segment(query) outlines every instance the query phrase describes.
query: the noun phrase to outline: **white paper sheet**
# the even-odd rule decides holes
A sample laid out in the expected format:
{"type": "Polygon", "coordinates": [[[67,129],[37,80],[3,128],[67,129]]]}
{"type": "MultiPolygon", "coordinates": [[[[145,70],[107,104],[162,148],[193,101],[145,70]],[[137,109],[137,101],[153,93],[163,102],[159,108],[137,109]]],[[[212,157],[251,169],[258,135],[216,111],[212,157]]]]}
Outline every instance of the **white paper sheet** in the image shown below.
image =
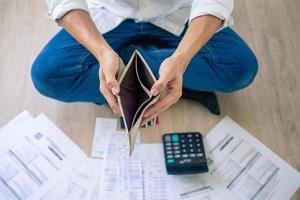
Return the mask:
{"type": "Polygon", "coordinates": [[[5,142],[5,141],[9,140],[9,138],[13,137],[16,133],[16,131],[14,130],[21,129],[26,129],[26,127],[30,126],[30,125],[34,120],[34,118],[30,115],[28,111],[24,111],[19,114],[13,119],[9,122],[2,128],[0,130],[0,139],[1,143],[0,145],[3,146],[5,142]]]}
{"type": "Polygon", "coordinates": [[[130,157],[128,151],[129,153],[128,136],[123,132],[119,132],[117,131],[112,134],[110,141],[106,158],[104,161],[104,167],[102,175],[101,188],[99,192],[100,194],[100,199],[127,200],[139,200],[143,199],[143,189],[142,168],[140,156],[140,149],[139,139],[138,137],[134,153],[130,157]]]}
{"type": "Polygon", "coordinates": [[[94,191],[94,188],[96,184],[98,179],[101,178],[100,175],[102,172],[102,160],[98,159],[87,158],[75,172],[71,177],[67,185],[65,188],[64,192],[60,199],[65,200],[87,200],[91,199],[92,196],[94,191]]]}
{"type": "Polygon", "coordinates": [[[100,190],[102,185],[101,184],[103,173],[102,175],[103,169],[103,161],[102,159],[100,173],[93,188],[92,194],[90,200],[100,200],[100,190]]]}
{"type": "Polygon", "coordinates": [[[103,160],[99,159],[88,158],[82,162],[80,166],[75,169],[68,178],[65,179],[61,182],[42,199],[44,200],[90,200],[94,194],[94,188],[101,177],[100,177],[102,170],[102,161],[103,160]]]}
{"type": "Polygon", "coordinates": [[[85,153],[64,134],[44,115],[40,115],[35,119],[33,124],[27,129],[15,130],[17,134],[3,145],[0,150],[0,199],[30,199],[34,200],[42,197],[79,164],[86,157],[85,153]]]}
{"type": "Polygon", "coordinates": [[[207,173],[203,174],[180,175],[173,175],[169,177],[169,181],[171,184],[174,192],[178,194],[178,199],[183,200],[231,200],[231,196],[217,181],[214,177],[207,173]]]}
{"type": "Polygon", "coordinates": [[[144,193],[144,199],[147,200],[171,200],[169,199],[175,200],[176,192],[171,190],[171,185],[169,181],[164,162],[163,149],[162,144],[141,144],[141,152],[143,171],[144,193]]]}
{"type": "Polygon", "coordinates": [[[93,144],[91,153],[91,157],[98,158],[104,158],[106,154],[111,135],[115,132],[116,132],[117,120],[118,119],[101,118],[97,118],[96,121],[95,129],[94,134],[93,144]]]}
{"type": "Polygon", "coordinates": [[[43,200],[60,200],[61,195],[64,193],[64,189],[66,188],[70,178],[71,178],[71,174],[69,174],[63,178],[59,183],[40,199],[43,200]]]}
{"type": "Polygon", "coordinates": [[[206,141],[208,157],[212,160],[212,164],[210,167],[211,174],[216,177],[221,184],[235,196],[231,199],[237,199],[244,200],[248,199],[255,200],[263,200],[267,199],[278,200],[289,199],[295,191],[299,188],[300,182],[300,177],[299,173],[280,158],[264,145],[228,117],[225,117],[207,136],[205,141],[206,141]]]}

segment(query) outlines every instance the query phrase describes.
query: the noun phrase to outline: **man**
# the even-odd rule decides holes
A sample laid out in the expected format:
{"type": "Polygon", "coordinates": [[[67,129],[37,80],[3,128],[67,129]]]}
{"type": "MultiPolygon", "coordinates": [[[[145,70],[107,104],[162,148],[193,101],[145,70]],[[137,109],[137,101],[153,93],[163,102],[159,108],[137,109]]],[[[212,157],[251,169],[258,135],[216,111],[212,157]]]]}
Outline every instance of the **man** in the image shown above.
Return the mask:
{"type": "Polygon", "coordinates": [[[257,73],[258,63],[253,53],[244,41],[228,26],[232,24],[231,13],[233,9],[233,0],[119,0],[47,0],[50,17],[64,28],[51,39],[38,56],[32,66],[32,76],[33,82],[38,91],[46,96],[66,102],[72,102],[81,101],[102,104],[108,103],[115,114],[120,115],[120,110],[115,96],[121,91],[116,76],[122,59],[126,64],[132,52],[137,48],[146,60],[153,71],[159,78],[150,91],[154,95],[162,94],[160,100],[145,112],[142,123],[144,124],[159,113],[178,101],[180,97],[198,101],[205,105],[213,114],[220,114],[217,100],[214,92],[232,92],[245,87],[251,83],[257,73]]]}

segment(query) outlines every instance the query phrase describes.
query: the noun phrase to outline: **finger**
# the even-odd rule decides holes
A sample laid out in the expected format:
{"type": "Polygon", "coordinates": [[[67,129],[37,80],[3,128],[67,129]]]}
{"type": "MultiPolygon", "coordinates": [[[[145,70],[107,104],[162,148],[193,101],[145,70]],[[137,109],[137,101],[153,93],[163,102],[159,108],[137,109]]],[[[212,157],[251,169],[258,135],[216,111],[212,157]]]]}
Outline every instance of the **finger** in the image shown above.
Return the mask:
{"type": "Polygon", "coordinates": [[[115,114],[116,115],[121,116],[121,113],[119,105],[116,98],[106,86],[105,84],[101,84],[100,89],[101,92],[107,101],[109,105],[115,114]]]}
{"type": "Polygon", "coordinates": [[[156,81],[151,90],[152,95],[157,96],[157,95],[165,90],[168,82],[168,79],[163,76],[161,76],[157,82],[156,81]]]}
{"type": "Polygon", "coordinates": [[[120,89],[118,81],[116,79],[116,73],[111,70],[104,70],[105,81],[107,85],[107,87],[111,90],[114,95],[117,95],[118,94],[120,89]]]}
{"type": "Polygon", "coordinates": [[[176,97],[171,93],[165,96],[153,105],[146,110],[143,116],[143,118],[147,118],[152,115],[156,113],[158,113],[165,110],[166,109],[171,105],[176,102],[176,97]]]}
{"type": "Polygon", "coordinates": [[[154,113],[156,114],[153,114],[150,116],[146,118],[142,119],[141,124],[141,126],[143,126],[149,122],[151,120],[157,117],[158,113],[154,113]]]}
{"type": "Polygon", "coordinates": [[[118,101],[117,103],[116,101],[113,106],[114,108],[114,114],[119,117],[122,115],[121,112],[119,105],[118,101]]]}
{"type": "Polygon", "coordinates": [[[116,98],[111,92],[105,83],[105,79],[104,74],[102,69],[100,69],[100,90],[103,95],[106,99],[109,105],[115,114],[115,115],[120,116],[121,116],[121,113],[119,105],[116,98]]]}

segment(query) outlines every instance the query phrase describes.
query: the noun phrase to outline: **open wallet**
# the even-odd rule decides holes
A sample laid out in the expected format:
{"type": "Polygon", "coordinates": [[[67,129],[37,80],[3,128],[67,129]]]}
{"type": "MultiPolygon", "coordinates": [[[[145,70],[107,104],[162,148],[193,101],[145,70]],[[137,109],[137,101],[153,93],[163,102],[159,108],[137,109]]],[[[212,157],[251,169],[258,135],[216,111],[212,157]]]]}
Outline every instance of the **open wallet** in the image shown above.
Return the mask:
{"type": "Polygon", "coordinates": [[[128,135],[130,148],[130,156],[134,149],[135,142],[141,123],[142,117],[146,109],[159,100],[159,96],[153,96],[150,91],[156,79],[150,68],[145,60],[139,52],[135,50],[125,68],[123,64],[120,68],[118,75],[118,81],[120,85],[120,91],[117,97],[123,119],[124,119],[125,129],[128,135]]]}

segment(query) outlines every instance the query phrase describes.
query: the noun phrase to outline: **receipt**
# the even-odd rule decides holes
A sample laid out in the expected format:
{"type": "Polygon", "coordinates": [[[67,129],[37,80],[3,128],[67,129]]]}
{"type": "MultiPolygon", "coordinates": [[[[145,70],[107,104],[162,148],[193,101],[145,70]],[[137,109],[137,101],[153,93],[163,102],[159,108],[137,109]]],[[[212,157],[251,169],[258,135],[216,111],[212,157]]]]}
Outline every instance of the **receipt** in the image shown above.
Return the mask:
{"type": "Polygon", "coordinates": [[[110,140],[111,135],[115,132],[116,132],[117,120],[118,119],[102,118],[97,118],[96,121],[95,129],[94,133],[93,144],[91,153],[91,157],[98,158],[104,158],[106,154],[110,140]]]}
{"type": "Polygon", "coordinates": [[[110,143],[108,149],[106,158],[104,162],[103,174],[102,177],[100,193],[100,199],[128,200],[139,200],[143,199],[143,187],[142,166],[140,156],[140,145],[139,138],[137,138],[136,148],[133,154],[129,156],[128,136],[124,132],[116,131],[111,135],[110,143]]]}
{"type": "Polygon", "coordinates": [[[176,198],[172,195],[176,194],[171,190],[169,180],[164,163],[162,144],[141,144],[141,153],[143,169],[144,185],[144,200],[165,200],[174,199],[176,198]]]}

